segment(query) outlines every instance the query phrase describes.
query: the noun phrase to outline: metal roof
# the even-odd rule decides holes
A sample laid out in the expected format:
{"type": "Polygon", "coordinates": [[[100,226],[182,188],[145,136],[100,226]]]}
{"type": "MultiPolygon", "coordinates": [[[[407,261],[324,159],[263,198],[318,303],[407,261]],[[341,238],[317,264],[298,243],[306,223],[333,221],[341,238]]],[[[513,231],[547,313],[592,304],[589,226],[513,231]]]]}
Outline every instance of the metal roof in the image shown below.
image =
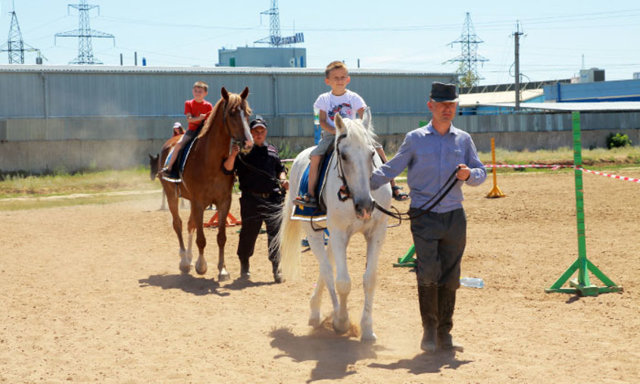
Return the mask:
{"type": "MultiPolygon", "coordinates": [[[[506,103],[515,100],[515,91],[503,91],[501,92],[491,92],[483,93],[461,94],[459,96],[459,107],[474,107],[478,105],[497,104],[506,103]]],[[[527,90],[521,91],[521,101],[529,100],[543,95],[544,91],[541,89],[535,89],[531,90],[527,90]]]]}
{"type": "MultiPolygon", "coordinates": [[[[543,103],[521,103],[520,108],[525,109],[529,109],[553,111],[585,111],[589,112],[594,111],[640,111],[640,102],[595,102],[557,103],[541,102],[543,103]]],[[[508,107],[515,108],[515,103],[487,103],[479,105],[487,106],[502,107],[508,107]]]]}
{"type": "MultiPolygon", "coordinates": [[[[162,73],[173,74],[178,73],[201,74],[260,74],[258,75],[271,74],[324,75],[324,68],[250,67],[174,67],[148,66],[110,66],[62,65],[51,66],[43,65],[0,65],[0,73],[5,72],[39,73],[44,72],[50,73],[55,72],[84,73],[162,73]]],[[[403,70],[353,68],[348,71],[353,75],[394,75],[428,77],[453,77],[458,76],[454,73],[436,72],[426,72],[403,70]]]]}

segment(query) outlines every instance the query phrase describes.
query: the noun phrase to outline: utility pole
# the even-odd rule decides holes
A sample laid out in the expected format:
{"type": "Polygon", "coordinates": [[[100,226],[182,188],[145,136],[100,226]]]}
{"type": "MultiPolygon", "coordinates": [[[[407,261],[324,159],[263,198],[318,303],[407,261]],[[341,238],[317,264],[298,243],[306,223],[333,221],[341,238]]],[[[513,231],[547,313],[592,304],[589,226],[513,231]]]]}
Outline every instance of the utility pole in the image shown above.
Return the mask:
{"type": "Polygon", "coordinates": [[[513,34],[515,41],[515,110],[518,111],[520,110],[520,79],[519,56],[519,37],[524,33],[520,31],[519,20],[517,23],[516,30],[513,34]]]}
{"type": "Polygon", "coordinates": [[[99,12],[99,6],[90,4],[87,4],[87,0],[80,0],[79,4],[68,4],[68,7],[77,9],[79,13],[79,27],[78,29],[55,34],[55,37],[78,37],[78,56],[69,64],[104,64],[93,57],[92,37],[99,38],[112,38],[115,46],[115,39],[114,35],[90,29],[90,21],[89,10],[97,7],[99,12]]]}

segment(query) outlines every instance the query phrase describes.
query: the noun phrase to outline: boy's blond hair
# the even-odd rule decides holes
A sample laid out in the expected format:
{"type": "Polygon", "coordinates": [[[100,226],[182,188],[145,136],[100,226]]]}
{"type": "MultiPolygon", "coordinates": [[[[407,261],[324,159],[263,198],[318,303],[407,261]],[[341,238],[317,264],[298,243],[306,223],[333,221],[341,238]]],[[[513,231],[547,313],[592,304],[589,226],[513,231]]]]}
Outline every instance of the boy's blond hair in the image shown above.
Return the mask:
{"type": "Polygon", "coordinates": [[[205,92],[208,92],[208,86],[205,82],[201,81],[196,81],[193,86],[192,88],[200,88],[204,89],[205,92]]]}
{"type": "Polygon", "coordinates": [[[348,69],[346,65],[341,61],[334,61],[330,63],[326,66],[325,73],[326,78],[329,78],[330,74],[330,72],[336,69],[342,68],[346,70],[348,74],[348,69]]]}

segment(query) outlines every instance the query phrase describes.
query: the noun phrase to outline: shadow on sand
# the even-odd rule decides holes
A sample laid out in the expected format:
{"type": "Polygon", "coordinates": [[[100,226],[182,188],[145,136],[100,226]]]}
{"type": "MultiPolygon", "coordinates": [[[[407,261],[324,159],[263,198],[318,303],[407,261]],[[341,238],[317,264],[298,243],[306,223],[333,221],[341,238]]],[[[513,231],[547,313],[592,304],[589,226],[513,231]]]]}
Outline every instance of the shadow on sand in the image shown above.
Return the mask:
{"type": "Polygon", "coordinates": [[[307,383],[320,380],[338,380],[356,373],[352,366],[359,360],[376,358],[376,351],[384,350],[383,347],[373,344],[364,343],[357,339],[350,338],[349,335],[337,335],[331,330],[321,327],[314,330],[312,334],[303,336],[296,336],[287,328],[280,328],[272,330],[270,334],[272,338],[271,346],[280,349],[283,354],[276,355],[275,358],[289,357],[297,362],[310,361],[315,361],[316,364],[307,383]]]}
{"type": "Polygon", "coordinates": [[[472,360],[460,360],[456,359],[456,351],[440,351],[432,355],[423,353],[417,355],[411,359],[402,359],[395,363],[387,364],[372,363],[368,367],[375,368],[379,368],[392,370],[403,369],[415,375],[418,375],[428,373],[437,373],[444,369],[456,369],[461,366],[472,362],[472,360]]]}
{"type": "Polygon", "coordinates": [[[139,279],[140,287],[156,286],[165,289],[179,289],[185,292],[197,295],[202,295],[215,294],[222,297],[231,295],[229,291],[237,291],[245,289],[275,284],[275,282],[254,282],[247,279],[239,278],[228,284],[222,285],[218,282],[212,279],[208,279],[203,277],[197,277],[190,274],[162,274],[158,275],[152,275],[145,279],[139,279]]]}
{"type": "Polygon", "coordinates": [[[228,296],[229,292],[220,292],[220,284],[212,279],[201,277],[195,277],[190,274],[163,274],[159,275],[152,275],[148,278],[139,280],[140,287],[156,286],[166,290],[171,289],[179,289],[185,292],[197,295],[202,295],[215,294],[221,296],[228,296]]]}

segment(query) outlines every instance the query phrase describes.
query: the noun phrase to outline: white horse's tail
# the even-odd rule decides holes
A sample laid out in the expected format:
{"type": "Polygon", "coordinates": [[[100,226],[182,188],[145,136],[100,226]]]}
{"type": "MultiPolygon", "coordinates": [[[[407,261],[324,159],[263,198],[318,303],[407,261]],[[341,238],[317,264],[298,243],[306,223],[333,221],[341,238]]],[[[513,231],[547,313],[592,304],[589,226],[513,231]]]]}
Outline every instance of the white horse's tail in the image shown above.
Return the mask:
{"type": "Polygon", "coordinates": [[[296,220],[291,220],[291,215],[293,208],[293,203],[290,198],[287,198],[284,207],[281,212],[282,220],[276,243],[279,248],[280,254],[280,265],[283,276],[286,280],[293,280],[299,277],[300,270],[301,248],[302,226],[300,221],[296,220]]]}

